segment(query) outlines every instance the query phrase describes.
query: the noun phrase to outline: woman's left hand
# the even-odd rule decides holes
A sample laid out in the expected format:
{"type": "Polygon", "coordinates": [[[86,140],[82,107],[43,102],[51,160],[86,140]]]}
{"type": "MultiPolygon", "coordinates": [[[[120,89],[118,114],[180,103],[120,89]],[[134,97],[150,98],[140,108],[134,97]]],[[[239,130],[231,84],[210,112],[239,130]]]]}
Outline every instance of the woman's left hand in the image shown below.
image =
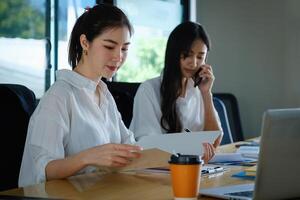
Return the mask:
{"type": "Polygon", "coordinates": [[[211,66],[207,64],[201,65],[202,69],[199,73],[199,76],[202,77],[202,80],[199,86],[199,88],[202,93],[206,93],[211,92],[211,91],[215,77],[214,76],[213,71],[211,66]]]}
{"type": "Polygon", "coordinates": [[[202,160],[203,159],[205,164],[209,163],[208,162],[215,154],[216,149],[215,148],[213,145],[214,144],[207,143],[203,143],[204,151],[204,155],[202,156],[202,160]]]}

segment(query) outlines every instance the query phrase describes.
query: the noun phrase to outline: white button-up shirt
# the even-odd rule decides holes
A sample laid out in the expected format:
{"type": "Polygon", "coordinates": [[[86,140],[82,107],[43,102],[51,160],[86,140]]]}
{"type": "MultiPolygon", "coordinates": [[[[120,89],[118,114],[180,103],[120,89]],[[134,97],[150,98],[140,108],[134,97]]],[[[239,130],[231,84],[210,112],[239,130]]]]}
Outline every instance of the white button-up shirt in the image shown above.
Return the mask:
{"type": "MultiPolygon", "coordinates": [[[[160,122],[162,114],[161,111],[161,101],[160,90],[162,77],[161,76],[146,81],[140,85],[138,90],[134,99],[133,118],[130,125],[130,130],[134,132],[136,138],[138,141],[141,137],[149,135],[162,134],[166,133],[166,130],[162,128],[160,122]]],[[[176,105],[178,112],[179,118],[181,121],[183,128],[186,128],[192,131],[202,131],[204,128],[204,105],[201,93],[199,89],[193,86],[194,82],[189,78],[188,80],[185,97],[179,97],[176,101],[176,105]]],[[[220,119],[216,110],[215,109],[215,113],[219,126],[221,127],[220,119]]]]}
{"type": "MultiPolygon", "coordinates": [[[[78,153],[92,147],[109,143],[124,143],[131,144],[135,143],[134,136],[125,126],[122,121],[121,116],[117,109],[115,102],[105,83],[101,81],[98,83],[86,78],[75,72],[70,70],[61,70],[57,72],[57,80],[45,94],[30,119],[27,136],[19,178],[19,186],[27,186],[45,181],[45,170],[46,166],[50,161],[67,157],[78,153]],[[98,86],[100,89],[100,104],[95,101],[95,92],[98,86]]],[[[83,173],[94,170],[94,167],[88,167],[83,169],[79,173],[83,173]]]]}

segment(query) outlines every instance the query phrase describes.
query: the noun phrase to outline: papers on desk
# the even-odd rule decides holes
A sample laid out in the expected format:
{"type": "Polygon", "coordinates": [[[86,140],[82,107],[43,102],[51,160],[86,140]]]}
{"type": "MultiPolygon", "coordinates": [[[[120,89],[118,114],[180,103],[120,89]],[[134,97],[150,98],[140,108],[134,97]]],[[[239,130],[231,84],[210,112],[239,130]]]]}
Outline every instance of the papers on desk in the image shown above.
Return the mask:
{"type": "Polygon", "coordinates": [[[246,175],[245,171],[241,171],[241,172],[236,173],[232,175],[232,177],[244,179],[249,180],[254,180],[255,178],[255,176],[250,176],[246,175]]]}
{"type": "Polygon", "coordinates": [[[242,154],[243,157],[251,158],[255,158],[258,159],[259,151],[259,146],[240,146],[237,150],[236,152],[242,154]]]}
{"type": "Polygon", "coordinates": [[[233,165],[243,165],[247,163],[249,163],[249,164],[258,160],[255,158],[248,158],[243,156],[242,154],[238,153],[218,153],[208,162],[211,164],[216,164],[233,165]]]}
{"type": "Polygon", "coordinates": [[[203,148],[202,143],[213,143],[216,139],[221,133],[221,131],[202,131],[198,132],[180,133],[162,134],[146,136],[143,137],[136,143],[145,149],[156,148],[168,152],[172,154],[177,153],[195,155],[203,155],[203,148]]]}
{"type": "Polygon", "coordinates": [[[130,164],[124,167],[120,168],[121,171],[125,171],[142,169],[149,168],[160,167],[164,167],[168,166],[168,161],[171,155],[171,153],[163,151],[159,149],[155,148],[151,149],[149,149],[141,151],[141,157],[133,160],[130,164]]]}
{"type": "Polygon", "coordinates": [[[256,176],[257,165],[253,165],[255,166],[249,167],[244,170],[246,175],[249,176],[256,176]]]}
{"type": "Polygon", "coordinates": [[[232,175],[232,177],[235,177],[244,179],[248,179],[252,180],[255,179],[256,175],[257,165],[254,165],[254,166],[243,169],[245,170],[232,175]]]}
{"type": "Polygon", "coordinates": [[[165,167],[169,165],[168,161],[171,155],[171,153],[163,151],[159,149],[155,148],[151,149],[142,150],[140,153],[142,155],[138,158],[133,158],[131,162],[127,165],[124,167],[98,167],[98,171],[109,172],[128,171],[139,170],[147,168],[161,167],[165,167]]]}
{"type": "Polygon", "coordinates": [[[252,166],[253,164],[253,162],[257,162],[259,153],[259,146],[257,145],[253,145],[251,142],[251,145],[241,145],[240,143],[235,153],[217,153],[209,162],[209,163],[222,164],[220,163],[231,165],[247,165],[252,166]]]}
{"type": "Polygon", "coordinates": [[[162,134],[150,136],[144,136],[136,143],[144,149],[141,153],[141,157],[133,160],[130,164],[125,167],[116,170],[133,170],[149,168],[169,166],[168,162],[171,154],[176,153],[195,155],[202,155],[203,151],[203,147],[202,143],[208,142],[213,143],[217,137],[221,134],[221,131],[204,131],[200,132],[178,133],[166,134],[162,134]]]}
{"type": "MultiPolygon", "coordinates": [[[[209,175],[213,174],[220,173],[224,172],[226,170],[225,168],[221,166],[211,165],[203,165],[201,168],[201,174],[204,175],[209,175]]],[[[140,170],[141,171],[145,173],[145,172],[154,173],[159,173],[170,174],[170,169],[167,167],[163,167],[161,168],[148,168],[140,170]]]]}

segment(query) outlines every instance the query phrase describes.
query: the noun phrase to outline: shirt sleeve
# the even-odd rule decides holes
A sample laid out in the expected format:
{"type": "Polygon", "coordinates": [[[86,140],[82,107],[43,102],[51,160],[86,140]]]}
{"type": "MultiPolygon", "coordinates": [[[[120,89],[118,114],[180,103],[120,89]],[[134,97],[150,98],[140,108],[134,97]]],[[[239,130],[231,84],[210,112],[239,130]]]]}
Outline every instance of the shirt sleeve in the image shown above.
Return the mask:
{"type": "Polygon", "coordinates": [[[28,151],[29,156],[33,163],[31,164],[33,169],[34,175],[33,179],[34,179],[36,183],[46,181],[45,169],[48,163],[53,160],[65,158],[65,153],[64,146],[66,145],[65,138],[68,132],[68,115],[65,107],[62,102],[59,102],[58,98],[53,96],[49,96],[45,101],[41,107],[40,106],[35,114],[34,112],[34,117],[30,124],[28,135],[29,136],[27,145],[28,151]]]}
{"type": "Polygon", "coordinates": [[[133,113],[133,117],[130,125],[130,129],[134,134],[136,139],[139,140],[141,137],[149,135],[162,134],[162,129],[160,123],[161,113],[160,108],[160,104],[158,101],[157,95],[154,93],[153,88],[150,87],[150,85],[145,85],[145,83],[143,83],[139,88],[134,99],[133,113]]]}

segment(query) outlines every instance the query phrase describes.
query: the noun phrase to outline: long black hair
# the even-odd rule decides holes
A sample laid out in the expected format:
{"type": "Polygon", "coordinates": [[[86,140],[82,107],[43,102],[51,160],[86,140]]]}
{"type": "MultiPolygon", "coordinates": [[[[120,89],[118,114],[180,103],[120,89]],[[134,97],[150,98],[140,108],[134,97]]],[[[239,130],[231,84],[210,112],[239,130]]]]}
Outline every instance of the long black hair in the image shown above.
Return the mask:
{"type": "Polygon", "coordinates": [[[99,35],[109,28],[120,27],[126,26],[129,31],[131,36],[133,32],[133,29],[131,24],[124,12],[115,6],[110,5],[106,4],[98,4],[91,8],[86,9],[86,10],[77,20],[73,28],[70,39],[69,44],[69,55],[68,59],[69,63],[72,67],[73,70],[80,60],[82,55],[83,50],[80,43],[80,35],[84,34],[89,42],[90,42],[99,35]]]}
{"type": "Polygon", "coordinates": [[[182,124],[179,118],[178,113],[176,106],[176,100],[180,95],[182,91],[182,75],[181,71],[180,62],[181,55],[185,55],[189,52],[194,41],[198,39],[202,40],[207,47],[208,52],[210,48],[210,43],[209,38],[203,27],[199,23],[191,22],[184,22],[177,26],[171,33],[168,39],[167,44],[165,55],[165,60],[163,72],[163,76],[160,90],[161,100],[161,107],[162,115],[160,123],[163,128],[169,133],[182,131],[182,124]]]}

